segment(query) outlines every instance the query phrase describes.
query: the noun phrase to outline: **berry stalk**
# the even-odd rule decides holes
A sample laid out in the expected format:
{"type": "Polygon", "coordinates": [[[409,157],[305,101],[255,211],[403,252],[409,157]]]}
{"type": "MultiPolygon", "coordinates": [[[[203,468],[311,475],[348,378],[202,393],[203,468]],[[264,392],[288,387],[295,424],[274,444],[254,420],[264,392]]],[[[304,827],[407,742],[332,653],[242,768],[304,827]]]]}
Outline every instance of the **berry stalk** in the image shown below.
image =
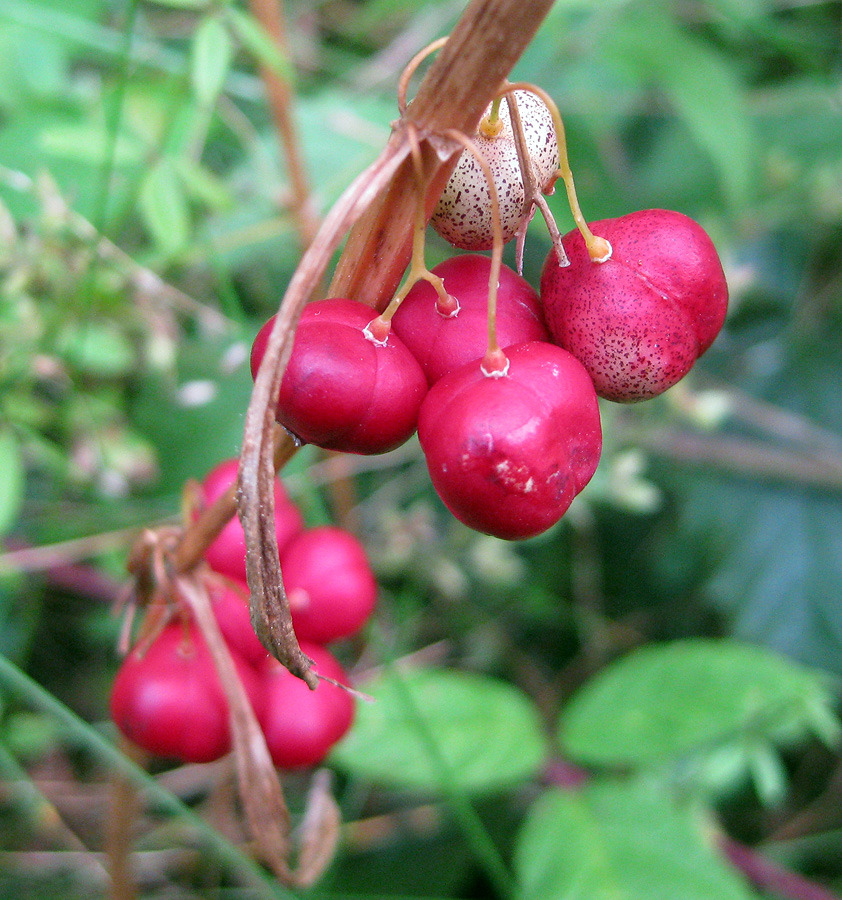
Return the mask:
{"type": "Polygon", "coordinates": [[[559,154],[559,174],[565,186],[569,206],[576,225],[584,240],[590,257],[593,262],[605,262],[611,257],[611,246],[608,241],[592,233],[581,211],[569,162],[564,124],[557,106],[551,96],[540,87],[527,83],[515,83],[506,85],[505,91],[507,94],[516,90],[526,90],[538,96],[551,112],[556,132],[559,154]]]}

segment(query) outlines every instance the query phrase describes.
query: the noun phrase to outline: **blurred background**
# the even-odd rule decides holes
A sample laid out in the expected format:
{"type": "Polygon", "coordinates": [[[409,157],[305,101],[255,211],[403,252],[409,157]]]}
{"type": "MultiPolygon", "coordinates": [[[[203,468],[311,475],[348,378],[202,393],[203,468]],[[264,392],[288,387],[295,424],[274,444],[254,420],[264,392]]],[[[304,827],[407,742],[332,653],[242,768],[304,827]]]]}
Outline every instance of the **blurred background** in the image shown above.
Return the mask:
{"type": "MultiPolygon", "coordinates": [[[[108,774],[88,732],[69,733],[44,704],[52,699],[100,734],[109,734],[107,695],[118,664],[119,599],[128,548],[141,528],[178,520],[185,483],[238,452],[249,394],[248,351],[256,330],[276,309],[300,254],[300,233],[290,207],[295,192],[259,69],[266,66],[291,84],[295,126],[313,205],[321,215],[383,146],[397,113],[394,86],[414,51],[450,30],[465,6],[452,0],[286,0],[287,48],[275,48],[244,5],[219,0],[0,0],[0,649],[10,669],[34,680],[0,685],[0,891],[14,897],[80,897],[107,890],[101,871],[108,774]]],[[[375,635],[341,650],[348,664],[367,672],[383,658],[418,654],[432,663],[500,678],[527,696],[551,735],[567,700],[633,648],[688,639],[721,639],[769,648],[782,665],[805,665],[824,686],[842,676],[842,11],[842,3],[801,0],[607,0],[601,3],[558,0],[512,76],[544,87],[560,106],[583,211],[590,220],[657,206],[679,210],[700,221],[718,247],[731,289],[729,316],[721,336],[686,380],[658,399],[630,407],[604,404],[605,452],[598,474],[559,527],[517,546],[472,533],[451,519],[432,491],[416,441],[380,459],[326,460],[307,448],[293,460],[285,480],[310,524],[337,520],[363,537],[383,588],[375,635]]],[[[730,834],[827,889],[842,890],[842,773],[826,696],[821,714],[788,722],[793,728],[705,768],[705,803],[730,834]]],[[[331,876],[331,896],[490,897],[504,890],[477,861],[476,846],[434,790],[407,798],[404,784],[384,793],[362,777],[352,751],[339,761],[345,819],[358,824],[331,876]]],[[[242,886],[212,854],[183,857],[177,819],[143,819],[148,866],[138,875],[142,897],[250,897],[271,889],[242,886]]],[[[486,835],[507,856],[539,777],[515,791],[477,800],[486,835]]],[[[549,244],[545,226],[535,219],[526,246],[524,273],[535,285],[549,244]]],[[[573,887],[526,890],[525,848],[538,843],[520,831],[521,896],[574,897],[573,887]]],[[[699,897],[814,896],[745,886],[708,889],[699,897]]],[[[562,233],[573,225],[561,191],[550,200],[562,233]]],[[[452,251],[430,232],[430,266],[452,251]]]]}

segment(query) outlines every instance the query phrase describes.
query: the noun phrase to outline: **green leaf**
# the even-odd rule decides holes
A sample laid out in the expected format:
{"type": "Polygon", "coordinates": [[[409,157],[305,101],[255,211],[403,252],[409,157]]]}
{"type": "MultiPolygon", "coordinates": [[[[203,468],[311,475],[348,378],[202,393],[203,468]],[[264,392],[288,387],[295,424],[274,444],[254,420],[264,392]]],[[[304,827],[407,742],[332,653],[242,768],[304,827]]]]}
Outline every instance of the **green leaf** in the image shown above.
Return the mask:
{"type": "Polygon", "coordinates": [[[721,860],[705,840],[702,825],[692,814],[646,783],[595,782],[576,792],[550,790],[544,793],[529,811],[518,836],[515,849],[515,872],[519,885],[517,900],[707,900],[748,900],[753,896],[739,875],[721,860]]]}
{"type": "Polygon", "coordinates": [[[249,15],[233,7],[229,7],[226,11],[230,23],[238,38],[244,46],[255,58],[262,65],[269,67],[281,78],[291,83],[294,81],[294,70],[289,60],[257,21],[249,15]]]}
{"type": "Polygon", "coordinates": [[[24,499],[25,471],[18,441],[10,428],[1,428],[0,433],[0,536],[6,533],[16,522],[24,499]]]}
{"type": "Polygon", "coordinates": [[[527,697],[511,685],[487,676],[450,670],[419,669],[386,672],[356,687],[375,698],[373,703],[359,703],[353,731],[335,750],[331,760],[354,776],[385,785],[438,792],[447,784],[465,790],[485,792],[500,790],[536,776],[545,758],[545,745],[539,715],[527,697]]]}
{"type": "Polygon", "coordinates": [[[204,19],[194,33],[192,45],[191,70],[191,80],[198,102],[205,107],[213,105],[223,85],[230,68],[233,54],[233,47],[230,33],[224,22],[218,17],[209,17],[204,19]]]}
{"type": "Polygon", "coordinates": [[[175,163],[178,174],[188,195],[211,209],[223,209],[232,205],[233,196],[225,181],[200,163],[187,156],[180,156],[175,163]]]}
{"type": "Polygon", "coordinates": [[[139,207],[145,225],[158,248],[167,256],[175,255],[185,248],[190,235],[190,213],[182,184],[175,167],[169,159],[163,158],[147,174],[141,186],[139,200],[139,207]]]}
{"type": "MultiPolygon", "coordinates": [[[[684,470],[673,483],[682,512],[680,528],[689,544],[706,550],[700,561],[708,572],[706,590],[737,638],[766,645],[808,665],[821,666],[838,675],[842,674],[842,569],[839,549],[842,544],[842,507],[837,490],[802,487],[782,473],[778,482],[684,470]]],[[[818,443],[802,440],[806,453],[838,453],[842,421],[842,355],[839,329],[821,326],[817,320],[815,338],[784,347],[776,343],[771,349],[775,362],[749,385],[750,393],[798,415],[824,430],[824,440],[818,443]]],[[[762,313],[778,332],[783,328],[773,316],[773,303],[788,308],[807,274],[800,268],[786,264],[796,242],[790,238],[771,246],[770,263],[757,278],[767,305],[762,313]]],[[[747,356],[758,349],[747,347],[747,356]]]]}
{"type": "Polygon", "coordinates": [[[716,167],[720,181],[730,202],[737,205],[744,202],[754,177],[756,149],[749,125],[750,118],[740,81],[729,58],[711,45],[684,32],[661,7],[635,4],[633,21],[629,16],[618,17],[618,26],[604,43],[604,49],[622,66],[631,72],[639,81],[656,85],[666,96],[697,142],[707,153],[716,167]]]}
{"type": "Polygon", "coordinates": [[[784,743],[804,737],[811,730],[815,731],[816,707],[828,712],[833,702],[823,676],[765,649],[732,641],[698,639],[648,646],[634,652],[602,671],[579,691],[564,710],[559,723],[559,737],[565,752],[577,761],[591,765],[640,766],[668,760],[699,751],[713,751],[748,738],[784,743]]]}
{"type": "Polygon", "coordinates": [[[67,362],[74,368],[87,374],[99,377],[117,377],[127,375],[135,368],[137,361],[135,350],[130,341],[115,322],[90,320],[65,325],[57,344],[57,348],[67,362]]]}
{"type": "Polygon", "coordinates": [[[176,9],[197,10],[207,8],[210,4],[211,0],[149,0],[154,4],[160,6],[176,9]]]}

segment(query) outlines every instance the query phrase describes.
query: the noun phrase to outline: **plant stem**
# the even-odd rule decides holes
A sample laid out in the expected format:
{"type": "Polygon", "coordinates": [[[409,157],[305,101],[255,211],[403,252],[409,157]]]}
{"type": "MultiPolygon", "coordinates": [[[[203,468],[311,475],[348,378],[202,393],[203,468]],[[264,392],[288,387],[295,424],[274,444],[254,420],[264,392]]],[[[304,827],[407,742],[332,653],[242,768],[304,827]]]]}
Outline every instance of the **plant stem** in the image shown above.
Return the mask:
{"type": "MultiPolygon", "coordinates": [[[[260,70],[266,89],[272,114],[280,139],[286,162],[292,197],[291,207],[302,251],[310,245],[318,229],[318,219],[314,211],[311,193],[300,149],[298,137],[292,113],[293,103],[293,94],[288,83],[270,66],[261,65],[260,70]]],[[[287,59],[290,55],[281,0],[250,0],[250,7],[254,16],[287,59]]]]}
{"type": "Polygon", "coordinates": [[[204,820],[172,793],[159,785],[156,780],[130,759],[94,728],[33,680],[6,657],[0,653],[0,684],[27,704],[57,719],[67,731],[68,736],[97,757],[105,764],[126,777],[146,793],[149,798],[168,814],[179,817],[198,832],[220,860],[238,872],[243,879],[255,889],[257,896],[271,900],[298,900],[297,894],[273,882],[260,866],[208,825],[204,820]]]}
{"type": "MultiPolygon", "coordinates": [[[[174,571],[179,574],[186,573],[200,562],[206,550],[237,511],[236,482],[210,506],[205,509],[194,522],[187,527],[173,557],[174,571]]],[[[275,430],[274,468],[277,472],[298,450],[299,446],[286,430],[278,426],[275,430]]]]}
{"type": "MultiPolygon", "coordinates": [[[[432,769],[437,773],[439,785],[447,800],[460,828],[476,859],[500,898],[511,898],[514,893],[513,880],[485,826],[466,793],[457,783],[452,767],[443,754],[436,740],[436,736],[420,710],[399,668],[391,660],[383,664],[395,686],[400,703],[403,705],[407,720],[413,725],[428,757],[432,769]]],[[[380,652],[386,652],[382,635],[371,632],[380,652]]]]}
{"type": "Polygon", "coordinates": [[[839,900],[839,896],[798,874],[785,869],[768,860],[751,848],[741,844],[726,836],[720,836],[718,840],[719,847],[728,860],[748,878],[754,886],[765,891],[770,891],[788,900],[839,900]]]}
{"type": "MultiPolygon", "coordinates": [[[[495,95],[552,5],[552,0],[474,0],[468,6],[425,76],[412,103],[406,111],[406,119],[414,124],[421,139],[452,128],[472,135],[486,107],[495,95]]],[[[330,286],[331,294],[361,300],[382,311],[395,292],[411,255],[415,180],[412,161],[406,160],[385,190],[381,192],[352,229],[330,286]]],[[[425,175],[428,179],[427,212],[429,216],[458,159],[458,146],[454,146],[449,160],[443,161],[434,148],[425,140],[422,146],[425,175]]]]}

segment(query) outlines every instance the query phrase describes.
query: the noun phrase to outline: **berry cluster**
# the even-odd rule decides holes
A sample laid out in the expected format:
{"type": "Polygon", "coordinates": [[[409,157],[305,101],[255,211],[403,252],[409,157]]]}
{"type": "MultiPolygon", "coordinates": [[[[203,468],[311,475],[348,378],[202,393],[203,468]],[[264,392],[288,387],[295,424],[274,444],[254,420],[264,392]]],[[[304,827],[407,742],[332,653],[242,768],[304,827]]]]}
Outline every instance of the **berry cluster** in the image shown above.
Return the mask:
{"type": "MultiPolygon", "coordinates": [[[[245,544],[241,523],[234,517],[204,554],[210,568],[203,579],[216,620],[258,721],[275,765],[286,770],[318,764],[349,728],[354,716],[354,696],[336,684],[349,684],[343,668],[325,645],[357,634],[374,610],[378,589],[364,549],[352,534],[335,526],[305,528],[301,514],[278,479],[275,486],[276,535],[295,631],[321,682],[315,692],[269,655],[252,629],[245,582],[245,544]]],[[[123,660],[111,692],[111,716],[130,741],[151,753],[190,762],[204,762],[219,758],[231,749],[228,702],[206,641],[187,609],[176,599],[167,624],[139,643],[123,660]]],[[[206,475],[200,489],[200,505],[209,505],[232,486],[237,476],[237,459],[226,460],[206,475]]]]}
{"type": "MultiPolygon", "coordinates": [[[[677,212],[649,210],[593,223],[601,256],[595,257],[579,229],[561,239],[569,259],[561,261],[556,247],[548,253],[538,294],[519,274],[504,266],[499,269],[493,322],[495,347],[489,341],[487,306],[492,259],[472,253],[451,257],[413,285],[387,320],[359,302],[335,298],[310,303],[303,314],[277,400],[276,419],[299,439],[341,452],[376,453],[393,449],[417,430],[435,490],[453,514],[470,527],[508,540],[535,536],[556,523],[595,473],[601,450],[601,428],[597,397],[624,402],[653,398],[681,379],[712,342],[724,322],[728,293],[722,267],[710,238],[696,222],[677,212]]],[[[256,374],[273,321],[268,321],[256,338],[251,367],[256,374]]]]}

